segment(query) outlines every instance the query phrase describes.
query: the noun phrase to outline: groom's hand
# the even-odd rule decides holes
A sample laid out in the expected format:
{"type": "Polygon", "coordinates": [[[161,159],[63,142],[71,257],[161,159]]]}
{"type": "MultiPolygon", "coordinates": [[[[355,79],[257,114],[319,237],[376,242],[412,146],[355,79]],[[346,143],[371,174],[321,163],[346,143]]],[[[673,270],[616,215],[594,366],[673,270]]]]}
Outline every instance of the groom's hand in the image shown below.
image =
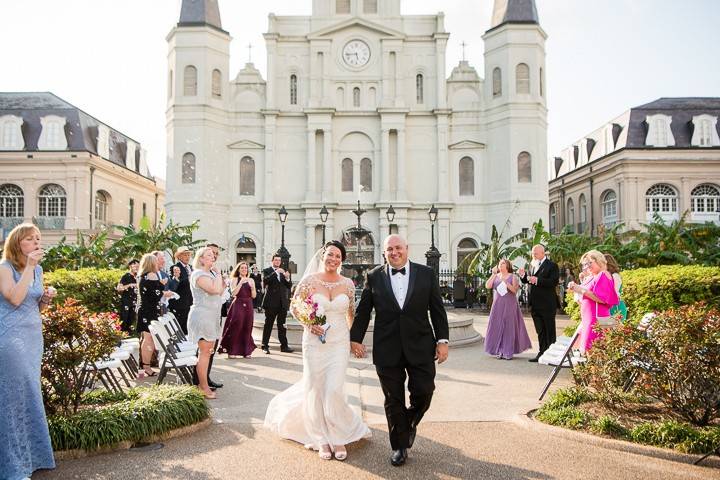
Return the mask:
{"type": "Polygon", "coordinates": [[[355,357],[360,358],[364,358],[366,353],[364,345],[360,343],[356,342],[352,342],[351,341],[350,346],[351,351],[355,357]]]}
{"type": "Polygon", "coordinates": [[[449,345],[446,343],[439,343],[436,347],[436,358],[438,362],[438,364],[440,364],[446,361],[448,357],[449,349],[449,345]]]}

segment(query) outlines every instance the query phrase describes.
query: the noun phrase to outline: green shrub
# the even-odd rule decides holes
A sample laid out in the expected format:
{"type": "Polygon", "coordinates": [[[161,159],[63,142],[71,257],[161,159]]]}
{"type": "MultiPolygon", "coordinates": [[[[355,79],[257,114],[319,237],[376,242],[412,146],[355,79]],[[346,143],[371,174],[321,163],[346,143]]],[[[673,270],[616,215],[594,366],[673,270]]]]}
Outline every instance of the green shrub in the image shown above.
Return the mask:
{"type": "Polygon", "coordinates": [[[57,299],[61,304],[67,298],[75,298],[92,313],[106,312],[119,312],[120,304],[120,294],[115,289],[120,279],[126,270],[86,268],[75,271],[61,269],[45,273],[44,278],[46,285],[52,285],[57,291],[57,299]]]}
{"type": "Polygon", "coordinates": [[[711,452],[720,447],[720,427],[696,428],[690,425],[674,421],[665,421],[657,423],[648,422],[637,425],[629,431],[629,438],[639,443],[674,449],[682,452],[703,454],[711,452]]]}
{"type": "Polygon", "coordinates": [[[571,406],[566,406],[554,408],[550,407],[546,408],[547,403],[537,411],[536,418],[541,421],[548,424],[573,429],[582,429],[587,425],[590,419],[589,415],[579,408],[571,406]]]}
{"type": "Polygon", "coordinates": [[[54,450],[67,450],[80,449],[89,451],[108,446],[112,446],[124,441],[137,442],[142,441],[152,436],[197,423],[209,417],[209,409],[201,392],[195,387],[162,385],[130,390],[127,399],[105,405],[86,408],[73,415],[57,415],[48,417],[50,435],[54,450]]]}
{"type": "Polygon", "coordinates": [[[599,434],[604,434],[609,436],[622,438],[628,436],[629,433],[627,429],[619,423],[617,419],[609,415],[604,415],[590,422],[590,430],[599,434]]]}
{"type": "Polygon", "coordinates": [[[575,386],[577,387],[562,388],[553,393],[553,394],[544,405],[550,408],[572,407],[580,405],[582,403],[590,401],[594,399],[592,394],[587,389],[575,386]]]}
{"type": "MultiPolygon", "coordinates": [[[[705,302],[710,305],[720,306],[720,267],[670,265],[622,271],[621,275],[623,280],[623,298],[628,308],[629,323],[637,324],[645,313],[663,311],[683,305],[689,305],[699,302],[705,302]]],[[[571,337],[580,322],[580,309],[571,292],[567,296],[567,306],[565,310],[570,317],[572,323],[563,332],[571,337]]]]}

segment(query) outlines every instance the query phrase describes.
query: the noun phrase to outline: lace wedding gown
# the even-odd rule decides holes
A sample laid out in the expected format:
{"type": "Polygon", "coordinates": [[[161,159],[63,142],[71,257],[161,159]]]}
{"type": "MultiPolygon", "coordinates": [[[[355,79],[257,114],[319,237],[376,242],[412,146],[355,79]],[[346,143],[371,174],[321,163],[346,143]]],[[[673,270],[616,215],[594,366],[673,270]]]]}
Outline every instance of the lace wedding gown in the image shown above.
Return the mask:
{"type": "MultiPolygon", "coordinates": [[[[329,327],[325,345],[314,335],[305,330],[302,340],[303,366],[303,378],[297,383],[274,397],[269,404],[263,425],[281,437],[293,440],[317,451],[321,445],[345,445],[370,436],[371,432],[360,416],[348,405],[344,390],[345,380],[350,354],[348,320],[352,319],[354,312],[354,288],[351,280],[344,278],[343,285],[333,288],[334,297],[332,301],[324,294],[314,293],[314,300],[324,308],[329,327]]],[[[298,287],[298,291],[305,286],[316,292],[319,281],[315,275],[303,280],[298,287]]]]}

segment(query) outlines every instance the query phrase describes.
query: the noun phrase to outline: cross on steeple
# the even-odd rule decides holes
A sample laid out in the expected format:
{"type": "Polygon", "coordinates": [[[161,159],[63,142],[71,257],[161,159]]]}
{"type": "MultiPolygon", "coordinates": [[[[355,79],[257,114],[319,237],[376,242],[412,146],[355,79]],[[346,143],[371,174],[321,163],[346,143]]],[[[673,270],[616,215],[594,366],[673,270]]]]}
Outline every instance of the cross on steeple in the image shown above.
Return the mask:
{"type": "Polygon", "coordinates": [[[462,60],[465,61],[466,61],[466,48],[467,44],[464,40],[461,44],[462,50],[462,60]]]}
{"type": "Polygon", "coordinates": [[[250,42],[247,47],[248,49],[248,63],[252,63],[251,56],[252,45],[250,42]]]}

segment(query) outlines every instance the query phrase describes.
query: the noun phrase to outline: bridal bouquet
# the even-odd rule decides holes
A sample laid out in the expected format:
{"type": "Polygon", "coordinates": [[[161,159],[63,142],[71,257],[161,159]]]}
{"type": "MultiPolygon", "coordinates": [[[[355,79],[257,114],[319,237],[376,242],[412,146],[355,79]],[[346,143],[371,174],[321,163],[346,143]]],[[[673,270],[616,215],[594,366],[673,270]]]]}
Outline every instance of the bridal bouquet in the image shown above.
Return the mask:
{"type": "Polygon", "coordinates": [[[318,325],[323,326],[324,332],[319,338],[322,343],[326,343],[326,335],[330,325],[326,323],[326,316],[323,307],[316,302],[313,297],[308,288],[301,288],[292,299],[291,304],[291,310],[295,318],[304,325],[309,326],[318,325]]]}

